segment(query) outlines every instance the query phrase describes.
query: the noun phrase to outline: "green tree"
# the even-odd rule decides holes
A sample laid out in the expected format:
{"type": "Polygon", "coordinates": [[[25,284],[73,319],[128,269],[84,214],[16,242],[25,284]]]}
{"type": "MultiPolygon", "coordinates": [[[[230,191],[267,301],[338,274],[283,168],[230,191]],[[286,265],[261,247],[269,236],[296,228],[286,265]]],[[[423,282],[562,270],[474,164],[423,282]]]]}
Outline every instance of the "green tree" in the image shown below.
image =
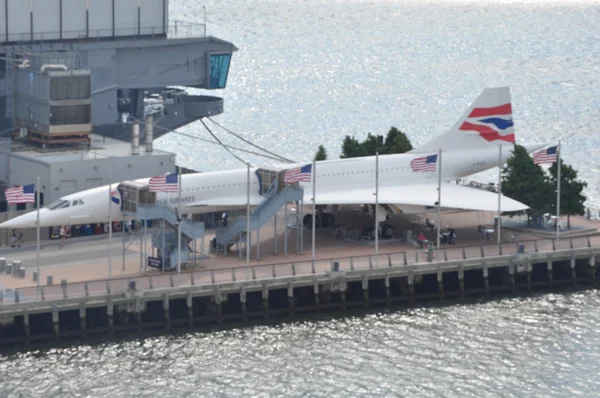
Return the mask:
{"type": "Polygon", "coordinates": [[[413,147],[410,141],[406,135],[395,127],[392,126],[387,135],[384,144],[387,154],[400,153],[405,153],[413,149],[413,147]]]}
{"type": "Polygon", "coordinates": [[[323,145],[319,145],[318,150],[315,155],[314,160],[316,161],[320,161],[327,160],[327,152],[324,146],[323,145]]]}
{"type": "Polygon", "coordinates": [[[347,135],[344,139],[342,146],[342,153],[339,158],[351,158],[363,156],[366,156],[363,146],[359,143],[357,139],[353,137],[347,135]]]}
{"type": "Polygon", "coordinates": [[[382,154],[386,154],[386,149],[383,144],[383,137],[375,135],[368,133],[367,138],[363,141],[361,145],[365,154],[364,156],[373,156],[377,153],[382,154]]]}
{"type": "MultiPolygon", "coordinates": [[[[573,169],[570,165],[561,162],[561,172],[560,215],[567,215],[567,227],[570,228],[570,215],[582,215],[586,212],[584,204],[586,197],[581,193],[586,186],[587,188],[587,183],[577,179],[577,171],[573,169]]],[[[553,163],[549,169],[550,174],[548,180],[553,187],[557,187],[557,163],[553,163]]],[[[556,215],[556,194],[551,205],[556,215]]]]}
{"type": "Polygon", "coordinates": [[[527,213],[531,215],[538,214],[542,214],[551,210],[551,199],[554,194],[554,189],[540,166],[535,164],[524,147],[516,144],[512,156],[507,160],[507,164],[502,171],[502,193],[511,198],[530,206],[527,213]]]}
{"type": "Polygon", "coordinates": [[[369,133],[364,141],[360,142],[355,138],[347,135],[343,141],[341,158],[350,158],[364,156],[372,156],[377,153],[382,154],[395,154],[407,152],[414,149],[407,136],[395,127],[391,127],[385,139],[381,136],[376,135],[369,133]]]}

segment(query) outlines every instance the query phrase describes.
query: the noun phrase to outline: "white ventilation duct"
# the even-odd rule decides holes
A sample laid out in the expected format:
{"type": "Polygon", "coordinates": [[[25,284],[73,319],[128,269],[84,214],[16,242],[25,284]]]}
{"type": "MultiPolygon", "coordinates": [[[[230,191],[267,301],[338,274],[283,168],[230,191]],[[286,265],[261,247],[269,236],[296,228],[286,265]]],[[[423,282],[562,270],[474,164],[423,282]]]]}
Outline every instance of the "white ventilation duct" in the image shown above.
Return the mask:
{"type": "Polygon", "coordinates": [[[151,153],[153,150],[153,118],[152,114],[150,114],[146,116],[145,135],[145,147],[146,153],[151,153]]]}
{"type": "Polygon", "coordinates": [[[139,130],[139,125],[138,123],[134,123],[133,125],[132,123],[132,152],[131,150],[132,155],[139,155],[139,150],[140,152],[139,145],[139,139],[140,135],[139,130]]]}

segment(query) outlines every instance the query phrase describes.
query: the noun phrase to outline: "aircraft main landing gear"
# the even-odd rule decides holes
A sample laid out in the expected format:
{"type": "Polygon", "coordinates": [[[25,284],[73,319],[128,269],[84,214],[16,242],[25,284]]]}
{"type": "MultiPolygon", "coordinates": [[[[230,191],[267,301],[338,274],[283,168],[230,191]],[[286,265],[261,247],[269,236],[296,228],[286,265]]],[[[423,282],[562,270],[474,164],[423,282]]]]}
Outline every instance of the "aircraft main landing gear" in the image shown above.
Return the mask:
{"type": "MultiPolygon", "coordinates": [[[[326,228],[333,227],[335,220],[334,215],[330,213],[323,213],[315,215],[315,222],[318,228],[326,228]]],[[[305,228],[312,229],[312,221],[313,217],[312,214],[306,214],[303,219],[303,224],[305,228]]]]}

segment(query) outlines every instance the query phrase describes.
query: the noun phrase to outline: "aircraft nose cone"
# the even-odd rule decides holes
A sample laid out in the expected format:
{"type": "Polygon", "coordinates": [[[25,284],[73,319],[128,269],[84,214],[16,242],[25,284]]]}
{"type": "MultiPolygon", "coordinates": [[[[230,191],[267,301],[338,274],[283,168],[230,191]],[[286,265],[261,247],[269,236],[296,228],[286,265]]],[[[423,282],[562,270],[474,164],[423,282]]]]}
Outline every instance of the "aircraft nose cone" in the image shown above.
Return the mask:
{"type": "Polygon", "coordinates": [[[32,217],[31,215],[36,213],[29,213],[24,215],[19,216],[6,221],[0,224],[0,229],[28,228],[36,227],[36,217],[32,217]]]}

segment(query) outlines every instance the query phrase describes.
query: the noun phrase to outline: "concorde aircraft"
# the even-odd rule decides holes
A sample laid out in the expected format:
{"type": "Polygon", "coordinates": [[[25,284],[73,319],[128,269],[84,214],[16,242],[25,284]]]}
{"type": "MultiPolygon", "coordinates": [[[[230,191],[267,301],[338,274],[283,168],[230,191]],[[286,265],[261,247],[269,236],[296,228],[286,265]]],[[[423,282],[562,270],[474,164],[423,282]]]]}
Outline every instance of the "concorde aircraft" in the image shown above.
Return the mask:
{"type": "MultiPolygon", "coordinates": [[[[515,141],[509,87],[485,89],[449,131],[421,147],[404,154],[379,155],[378,202],[386,213],[419,213],[438,204],[438,177],[441,170],[441,208],[446,209],[457,209],[487,211],[498,211],[498,194],[453,183],[457,179],[504,164],[511,154],[515,141]]],[[[261,172],[282,173],[293,170],[302,175],[298,184],[304,188],[304,205],[308,214],[311,210],[313,194],[312,178],[316,178],[316,205],[352,205],[375,204],[375,182],[376,156],[316,162],[314,173],[309,163],[283,164],[261,168],[252,167],[250,171],[250,206],[257,206],[265,199],[261,194],[261,172]]],[[[248,180],[247,168],[237,170],[184,174],[181,183],[181,214],[193,214],[246,208],[248,180]]],[[[120,195],[117,190],[118,182],[110,186],[105,186],[67,195],[40,210],[40,227],[100,223],[107,222],[109,206],[113,220],[121,220],[120,195]]],[[[0,228],[35,228],[36,211],[0,223],[0,228]]],[[[529,206],[502,195],[500,209],[504,212],[525,210],[529,206]]],[[[156,194],[156,200],[175,207],[179,201],[177,192],[156,194]]],[[[545,145],[524,145],[530,153],[545,145]]],[[[149,178],[135,180],[142,184],[148,184],[149,178]]]]}

